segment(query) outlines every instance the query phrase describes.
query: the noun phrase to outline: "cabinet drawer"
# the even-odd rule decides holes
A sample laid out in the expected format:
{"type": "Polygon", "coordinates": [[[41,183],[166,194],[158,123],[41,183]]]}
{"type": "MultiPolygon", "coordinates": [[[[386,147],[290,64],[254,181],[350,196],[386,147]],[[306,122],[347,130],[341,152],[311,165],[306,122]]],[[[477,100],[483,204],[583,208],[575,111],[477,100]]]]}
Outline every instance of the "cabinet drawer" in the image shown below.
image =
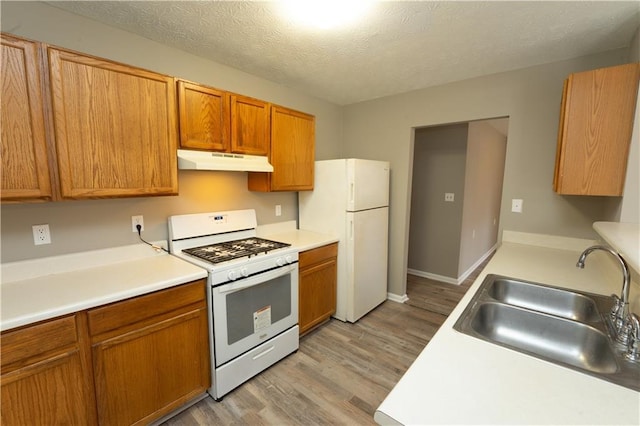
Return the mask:
{"type": "Polygon", "coordinates": [[[163,290],[146,295],[115,303],[88,311],[89,333],[93,336],[129,325],[142,322],[149,319],[197,304],[201,306],[205,306],[205,289],[206,281],[205,279],[163,290]]]}
{"type": "Polygon", "coordinates": [[[333,243],[328,245],[313,249],[301,252],[299,255],[299,267],[304,268],[337,256],[338,247],[338,243],[333,243]]]}
{"type": "Polygon", "coordinates": [[[54,354],[56,349],[63,349],[69,347],[77,342],[77,335],[75,315],[72,315],[13,330],[9,330],[1,334],[1,353],[2,357],[1,362],[3,374],[7,372],[6,367],[19,361],[22,366],[30,363],[30,359],[36,361],[41,358],[46,354],[48,356],[54,354]]]}

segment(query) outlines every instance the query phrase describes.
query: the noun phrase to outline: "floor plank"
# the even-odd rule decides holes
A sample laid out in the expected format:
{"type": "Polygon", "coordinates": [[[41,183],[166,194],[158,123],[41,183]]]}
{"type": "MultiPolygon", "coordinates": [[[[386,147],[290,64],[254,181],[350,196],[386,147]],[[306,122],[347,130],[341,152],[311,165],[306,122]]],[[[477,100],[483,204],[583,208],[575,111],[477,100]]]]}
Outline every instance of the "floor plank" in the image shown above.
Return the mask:
{"type": "Polygon", "coordinates": [[[299,350],[234,390],[219,402],[208,397],[164,423],[165,426],[209,425],[374,425],[373,416],[375,410],[433,336],[468,289],[484,266],[486,261],[460,286],[438,282],[411,275],[407,275],[407,293],[410,300],[404,304],[387,301],[354,324],[332,319],[318,329],[301,338],[299,350]]]}

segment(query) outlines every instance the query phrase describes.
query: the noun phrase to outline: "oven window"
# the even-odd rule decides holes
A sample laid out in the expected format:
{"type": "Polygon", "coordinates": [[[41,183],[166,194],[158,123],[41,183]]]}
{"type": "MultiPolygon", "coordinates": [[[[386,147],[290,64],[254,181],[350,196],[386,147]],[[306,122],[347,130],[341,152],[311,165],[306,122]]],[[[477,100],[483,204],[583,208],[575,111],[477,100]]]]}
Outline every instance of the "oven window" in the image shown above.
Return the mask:
{"type": "Polygon", "coordinates": [[[291,274],[287,274],[260,284],[226,295],[227,330],[228,346],[261,330],[278,321],[291,315],[291,274]]]}

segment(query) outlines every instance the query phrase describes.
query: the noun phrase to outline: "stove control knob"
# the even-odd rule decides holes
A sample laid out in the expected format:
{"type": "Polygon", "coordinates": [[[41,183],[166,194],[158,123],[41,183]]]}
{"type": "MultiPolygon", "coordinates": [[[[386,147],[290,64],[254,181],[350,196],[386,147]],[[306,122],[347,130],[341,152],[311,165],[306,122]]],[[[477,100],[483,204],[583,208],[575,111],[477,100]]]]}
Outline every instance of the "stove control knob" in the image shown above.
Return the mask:
{"type": "Polygon", "coordinates": [[[247,277],[249,274],[248,269],[246,268],[242,268],[241,270],[241,274],[243,277],[247,277]]]}
{"type": "Polygon", "coordinates": [[[276,259],[276,265],[279,266],[284,266],[285,261],[284,263],[284,261],[282,257],[281,259],[280,257],[276,259]]]}
{"type": "Polygon", "coordinates": [[[285,258],[287,264],[291,264],[293,261],[293,259],[291,255],[287,255],[285,258]]]}
{"type": "Polygon", "coordinates": [[[232,281],[236,280],[238,277],[238,275],[236,271],[232,270],[228,272],[228,279],[232,281]]]}

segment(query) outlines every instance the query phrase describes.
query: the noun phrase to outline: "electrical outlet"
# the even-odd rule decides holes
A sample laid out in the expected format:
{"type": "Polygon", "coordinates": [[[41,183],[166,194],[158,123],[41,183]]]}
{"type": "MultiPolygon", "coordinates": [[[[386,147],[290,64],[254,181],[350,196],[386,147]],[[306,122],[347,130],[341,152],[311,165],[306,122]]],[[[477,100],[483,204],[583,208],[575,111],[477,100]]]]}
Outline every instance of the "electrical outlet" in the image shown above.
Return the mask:
{"type": "Polygon", "coordinates": [[[445,202],[454,202],[454,193],[445,193],[445,202]]]}
{"type": "Polygon", "coordinates": [[[512,212],[521,213],[522,213],[523,207],[523,200],[521,199],[512,199],[512,212]]]}
{"type": "Polygon", "coordinates": [[[281,216],[282,212],[281,209],[281,205],[276,205],[275,208],[275,216],[281,216]]]}
{"type": "Polygon", "coordinates": [[[138,232],[136,226],[139,225],[141,226],[141,231],[144,231],[144,225],[143,216],[141,215],[131,216],[132,228],[132,232],[138,232]]]}
{"type": "Polygon", "coordinates": [[[39,225],[33,225],[32,227],[34,240],[34,244],[37,245],[51,244],[51,240],[49,226],[48,224],[43,224],[39,225]]]}

